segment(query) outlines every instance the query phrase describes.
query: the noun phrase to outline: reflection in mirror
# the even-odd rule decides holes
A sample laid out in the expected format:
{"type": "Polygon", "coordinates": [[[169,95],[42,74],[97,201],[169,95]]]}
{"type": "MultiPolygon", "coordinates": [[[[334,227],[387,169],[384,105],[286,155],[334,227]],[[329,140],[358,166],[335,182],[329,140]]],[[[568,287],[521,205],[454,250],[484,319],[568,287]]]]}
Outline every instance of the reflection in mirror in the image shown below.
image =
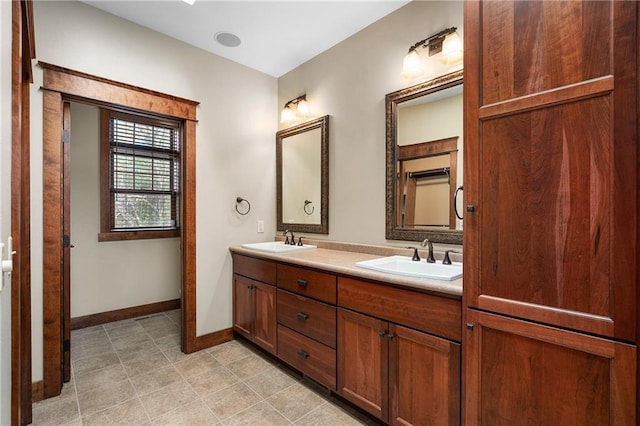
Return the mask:
{"type": "MultiPolygon", "coordinates": [[[[422,241],[425,237],[434,242],[462,244],[462,221],[456,218],[454,207],[454,195],[458,187],[462,186],[463,135],[462,90],[462,70],[386,95],[387,153],[386,187],[387,191],[386,222],[386,239],[422,241]]],[[[459,191],[457,203],[462,206],[462,193],[459,191]]]]}
{"type": "Polygon", "coordinates": [[[276,136],[277,176],[277,229],[295,231],[328,234],[328,115],[278,132],[276,136]]]}

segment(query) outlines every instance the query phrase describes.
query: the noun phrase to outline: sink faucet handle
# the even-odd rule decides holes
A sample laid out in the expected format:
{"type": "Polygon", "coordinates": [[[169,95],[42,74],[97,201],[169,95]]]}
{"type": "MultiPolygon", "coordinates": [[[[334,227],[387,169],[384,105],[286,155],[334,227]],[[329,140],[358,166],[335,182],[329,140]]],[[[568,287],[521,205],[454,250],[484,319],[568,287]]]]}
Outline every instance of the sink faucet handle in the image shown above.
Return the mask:
{"type": "Polygon", "coordinates": [[[445,253],[444,260],[443,258],[442,264],[451,265],[452,263],[449,256],[449,253],[459,253],[459,251],[453,250],[446,250],[445,253]]]}
{"type": "Polygon", "coordinates": [[[410,247],[409,245],[408,249],[413,249],[414,251],[412,259],[412,261],[420,261],[420,257],[418,253],[418,248],[416,247],[410,247]]]}

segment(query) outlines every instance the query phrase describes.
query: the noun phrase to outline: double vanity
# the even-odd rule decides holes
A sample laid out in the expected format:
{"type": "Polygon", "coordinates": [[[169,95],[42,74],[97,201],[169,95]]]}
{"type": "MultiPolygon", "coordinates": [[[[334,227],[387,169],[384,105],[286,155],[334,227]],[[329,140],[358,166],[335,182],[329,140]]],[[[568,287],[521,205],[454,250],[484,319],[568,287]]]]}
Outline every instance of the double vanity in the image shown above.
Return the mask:
{"type": "Polygon", "coordinates": [[[461,317],[462,278],[454,278],[461,265],[453,259],[452,265],[442,265],[440,257],[435,264],[411,260],[412,250],[318,241],[310,245],[292,246],[279,242],[251,244],[232,247],[233,269],[234,331],[310,378],[386,423],[421,424],[460,424],[461,317]],[[440,274],[439,279],[425,278],[424,274],[440,274]]]}

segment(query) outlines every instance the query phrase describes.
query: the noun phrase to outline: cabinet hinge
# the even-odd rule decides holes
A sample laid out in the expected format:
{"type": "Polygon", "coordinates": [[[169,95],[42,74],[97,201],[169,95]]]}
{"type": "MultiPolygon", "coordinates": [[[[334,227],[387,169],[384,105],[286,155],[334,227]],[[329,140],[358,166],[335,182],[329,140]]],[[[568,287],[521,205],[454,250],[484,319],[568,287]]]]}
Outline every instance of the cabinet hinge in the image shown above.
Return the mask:
{"type": "Polygon", "coordinates": [[[69,339],[65,339],[64,341],[63,339],[63,350],[64,352],[68,352],[71,348],[71,343],[69,339]]]}
{"type": "Polygon", "coordinates": [[[63,235],[62,247],[65,248],[70,247],[70,239],[69,235],[63,235]]]}
{"type": "Polygon", "coordinates": [[[64,129],[62,133],[62,142],[65,143],[69,143],[70,141],[70,132],[68,129],[64,129]]]}

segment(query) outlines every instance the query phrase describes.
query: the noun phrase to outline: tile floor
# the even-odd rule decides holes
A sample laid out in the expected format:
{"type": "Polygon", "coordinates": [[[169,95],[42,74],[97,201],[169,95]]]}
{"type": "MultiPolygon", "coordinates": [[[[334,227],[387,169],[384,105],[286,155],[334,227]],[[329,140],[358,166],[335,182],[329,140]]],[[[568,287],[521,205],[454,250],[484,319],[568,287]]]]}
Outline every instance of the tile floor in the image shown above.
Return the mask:
{"type": "Polygon", "coordinates": [[[149,316],[72,331],[72,380],[66,383],[60,396],[33,404],[33,425],[90,425],[109,424],[170,425],[355,425],[372,424],[371,420],[344,406],[322,390],[299,378],[288,370],[243,341],[237,340],[189,355],[182,353],[179,347],[179,332],[180,311],[176,310],[149,316]]]}

